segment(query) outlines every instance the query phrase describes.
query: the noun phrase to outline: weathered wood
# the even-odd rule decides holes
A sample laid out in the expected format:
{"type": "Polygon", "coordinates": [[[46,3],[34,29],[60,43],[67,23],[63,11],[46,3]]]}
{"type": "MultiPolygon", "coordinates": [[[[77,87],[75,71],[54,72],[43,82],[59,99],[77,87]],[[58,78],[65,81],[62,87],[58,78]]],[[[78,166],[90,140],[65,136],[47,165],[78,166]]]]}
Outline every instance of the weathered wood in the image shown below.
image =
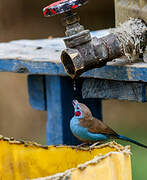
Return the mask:
{"type": "Polygon", "coordinates": [[[32,107],[37,110],[42,110],[42,111],[46,110],[46,94],[45,90],[46,92],[45,85],[45,76],[43,75],[29,75],[28,78],[28,88],[29,102],[32,107]]]}
{"type": "MultiPolygon", "coordinates": [[[[43,63],[41,62],[53,63],[57,63],[57,64],[61,62],[60,60],[60,56],[63,49],[65,49],[65,44],[64,46],[63,38],[55,38],[53,39],[32,40],[19,40],[13,41],[6,43],[0,43],[0,60],[12,60],[10,61],[16,60],[19,62],[38,62],[43,63]]],[[[109,34],[109,30],[101,30],[103,31],[97,31],[91,33],[93,34],[91,35],[100,37],[109,34]]],[[[0,68],[1,70],[1,66],[0,68]]]]}
{"type": "Polygon", "coordinates": [[[45,78],[46,88],[46,93],[47,111],[47,116],[46,133],[46,141],[48,145],[54,144],[55,145],[59,144],[63,144],[63,129],[62,120],[63,122],[62,113],[62,107],[60,83],[60,77],[54,76],[55,77],[50,76],[46,76],[45,78]]]}
{"type": "Polygon", "coordinates": [[[93,98],[110,99],[114,99],[125,100],[141,102],[147,102],[147,85],[146,83],[142,83],[126,82],[117,81],[94,79],[88,79],[83,82],[82,92],[83,98],[93,98]]]}
{"type": "MultiPolygon", "coordinates": [[[[30,74],[44,74],[48,75],[67,76],[62,65],[60,61],[60,56],[61,52],[65,47],[62,38],[57,39],[33,40],[24,40],[14,41],[7,43],[0,43],[0,71],[3,72],[5,71],[8,72],[25,73],[30,74]]],[[[96,78],[105,79],[131,81],[142,81],[147,82],[147,63],[140,62],[132,64],[128,64],[122,59],[118,59],[104,67],[91,70],[87,72],[82,75],[84,77],[92,77],[96,78]]],[[[92,33],[93,37],[95,35],[100,37],[109,33],[107,29],[103,31],[97,31],[92,33]]]]}

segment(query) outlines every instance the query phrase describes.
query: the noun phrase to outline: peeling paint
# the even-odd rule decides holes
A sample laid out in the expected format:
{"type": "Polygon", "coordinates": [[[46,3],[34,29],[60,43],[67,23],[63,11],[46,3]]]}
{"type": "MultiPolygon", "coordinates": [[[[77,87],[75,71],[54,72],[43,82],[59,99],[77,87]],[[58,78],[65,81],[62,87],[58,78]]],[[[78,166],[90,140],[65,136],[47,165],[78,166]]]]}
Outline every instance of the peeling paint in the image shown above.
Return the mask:
{"type": "Polygon", "coordinates": [[[131,80],[133,80],[132,73],[132,69],[128,67],[126,70],[128,75],[128,79],[131,80]]]}

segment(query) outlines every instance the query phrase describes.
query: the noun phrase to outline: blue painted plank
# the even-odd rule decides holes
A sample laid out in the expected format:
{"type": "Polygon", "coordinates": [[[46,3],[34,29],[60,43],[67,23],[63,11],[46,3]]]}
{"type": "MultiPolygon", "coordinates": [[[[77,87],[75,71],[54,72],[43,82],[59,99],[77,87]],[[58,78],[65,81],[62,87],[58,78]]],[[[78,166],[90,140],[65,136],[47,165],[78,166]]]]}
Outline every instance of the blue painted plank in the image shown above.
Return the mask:
{"type": "Polygon", "coordinates": [[[90,77],[102,79],[106,79],[122,81],[140,81],[147,82],[147,63],[145,63],[141,62],[143,63],[136,63],[128,65],[122,64],[123,65],[116,63],[116,66],[115,63],[108,64],[108,65],[104,67],[91,70],[83,74],[84,77],[90,77]]]}
{"type": "Polygon", "coordinates": [[[54,144],[55,145],[59,144],[63,144],[63,134],[62,117],[62,112],[61,95],[61,90],[60,81],[60,77],[54,76],[47,76],[45,77],[46,83],[46,92],[47,116],[46,135],[47,140],[46,140],[48,145],[54,144]]]}
{"type": "MultiPolygon", "coordinates": [[[[6,43],[0,43],[0,72],[11,72],[20,73],[35,74],[39,74],[63,76],[67,76],[61,63],[60,58],[61,52],[65,47],[64,43],[62,38],[55,38],[57,39],[31,40],[22,40],[14,41],[6,43]],[[39,46],[40,48],[36,48],[39,46]]],[[[104,67],[91,70],[83,74],[82,77],[91,77],[103,79],[107,79],[123,81],[140,81],[147,82],[147,63],[140,62],[132,64],[127,64],[125,60],[116,59],[116,62],[109,63],[104,67]]],[[[95,34],[98,38],[109,33],[109,30],[103,31],[97,31],[92,33],[93,37],[95,34]]]]}
{"type": "Polygon", "coordinates": [[[29,75],[32,74],[38,74],[43,75],[41,74],[52,75],[62,75],[66,76],[66,74],[62,65],[62,64],[57,65],[56,63],[52,62],[47,62],[43,61],[41,62],[33,61],[35,62],[29,61],[22,61],[10,59],[11,60],[0,60],[0,72],[10,72],[21,73],[25,73],[29,75]]]}
{"type": "Polygon", "coordinates": [[[93,98],[110,99],[114,99],[125,100],[141,102],[146,102],[147,100],[147,87],[146,83],[133,82],[117,81],[108,80],[92,79],[86,79],[83,84],[82,91],[83,98],[93,98]]]}
{"type": "Polygon", "coordinates": [[[29,75],[27,81],[28,79],[28,88],[29,102],[32,107],[37,110],[42,110],[42,111],[46,110],[46,100],[45,83],[45,76],[43,75],[29,75]]]}
{"type": "MultiPolygon", "coordinates": [[[[102,79],[106,79],[124,81],[140,81],[147,82],[147,63],[136,63],[132,65],[126,65],[128,66],[122,65],[115,65],[115,63],[111,64],[104,67],[95,69],[88,71],[81,76],[81,77],[90,78],[90,77],[102,79]]],[[[60,76],[67,76],[61,63],[57,64],[52,62],[36,62],[13,60],[0,60],[0,72],[13,72],[17,73],[36,74],[40,74],[60,76]]]]}
{"type": "Polygon", "coordinates": [[[76,98],[77,99],[81,102],[85,103],[92,111],[95,117],[100,117],[98,118],[102,119],[102,110],[101,101],[97,99],[89,99],[83,100],[82,98],[81,87],[83,80],[82,78],[77,84],[78,93],[76,94],[74,93],[73,88],[73,83],[71,79],[72,78],[67,77],[47,76],[46,75],[46,79],[47,105],[48,117],[46,130],[47,130],[46,134],[47,138],[47,144],[67,144],[71,145],[74,144],[78,144],[80,143],[72,134],[70,130],[69,125],[70,120],[74,114],[72,104],[72,100],[76,98]]]}

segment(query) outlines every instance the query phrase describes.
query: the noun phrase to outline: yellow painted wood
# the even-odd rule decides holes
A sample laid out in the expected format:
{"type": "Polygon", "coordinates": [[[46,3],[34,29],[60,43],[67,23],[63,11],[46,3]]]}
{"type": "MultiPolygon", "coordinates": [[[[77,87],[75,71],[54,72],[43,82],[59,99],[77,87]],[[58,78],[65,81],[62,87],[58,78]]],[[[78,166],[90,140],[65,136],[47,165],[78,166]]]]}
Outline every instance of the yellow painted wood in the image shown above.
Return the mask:
{"type": "MultiPolygon", "coordinates": [[[[114,143],[110,143],[103,145],[97,147],[91,151],[85,149],[78,150],[74,147],[66,146],[62,146],[56,147],[52,146],[42,147],[36,143],[26,142],[22,143],[18,141],[11,140],[7,138],[1,138],[0,143],[0,179],[5,180],[20,180],[50,176],[55,174],[60,173],[72,168],[76,168],[79,164],[83,164],[87,161],[91,160],[96,156],[100,157],[108,153],[113,152],[123,151],[124,149],[123,147],[118,145],[114,143]]],[[[109,157],[100,162],[100,166],[98,164],[96,166],[88,165],[87,171],[83,170],[74,171],[71,177],[71,179],[75,180],[78,176],[82,178],[84,174],[81,172],[87,172],[92,175],[96,169],[94,168],[98,168],[102,177],[104,173],[106,167],[109,172],[107,176],[109,180],[113,172],[110,167],[111,163],[113,165],[112,168],[116,166],[117,171],[119,176],[123,174],[128,174],[127,173],[131,175],[130,157],[128,153],[126,157],[122,154],[123,155],[118,155],[117,154],[118,158],[112,155],[113,160],[109,157]]],[[[132,180],[128,178],[122,180],[132,180]]],[[[96,172],[95,176],[99,175],[96,172]]]]}
{"type": "Polygon", "coordinates": [[[122,153],[116,153],[112,154],[101,160],[94,165],[88,165],[85,169],[84,171],[77,169],[73,172],[71,176],[71,180],[99,180],[97,179],[104,180],[132,180],[131,169],[131,167],[130,156],[122,153]]]}

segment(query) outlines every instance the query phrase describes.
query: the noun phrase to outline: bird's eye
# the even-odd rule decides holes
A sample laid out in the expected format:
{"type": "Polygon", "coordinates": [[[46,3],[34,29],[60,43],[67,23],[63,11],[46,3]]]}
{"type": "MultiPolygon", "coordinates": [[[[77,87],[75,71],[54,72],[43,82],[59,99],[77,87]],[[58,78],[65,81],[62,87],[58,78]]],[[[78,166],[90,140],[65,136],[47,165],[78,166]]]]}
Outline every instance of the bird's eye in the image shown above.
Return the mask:
{"type": "Polygon", "coordinates": [[[76,108],[79,109],[79,107],[76,108]]]}
{"type": "Polygon", "coordinates": [[[81,114],[80,110],[79,112],[78,110],[76,113],[75,111],[75,116],[80,116],[81,114]]]}

